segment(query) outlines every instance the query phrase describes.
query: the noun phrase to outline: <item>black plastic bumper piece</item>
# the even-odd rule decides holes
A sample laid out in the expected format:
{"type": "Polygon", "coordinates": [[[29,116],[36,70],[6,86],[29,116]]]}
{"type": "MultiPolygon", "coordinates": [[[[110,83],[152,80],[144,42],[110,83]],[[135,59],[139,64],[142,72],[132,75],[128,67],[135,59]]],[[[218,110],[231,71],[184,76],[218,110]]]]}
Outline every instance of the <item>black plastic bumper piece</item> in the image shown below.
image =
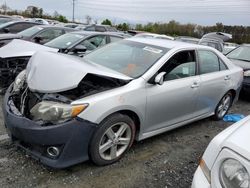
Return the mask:
{"type": "Polygon", "coordinates": [[[250,77],[244,77],[243,83],[242,87],[243,91],[250,94],[250,77]]]}
{"type": "Polygon", "coordinates": [[[14,143],[15,143],[26,151],[30,155],[34,158],[38,160],[42,163],[50,167],[55,168],[65,168],[81,162],[83,162],[89,159],[88,153],[88,149],[89,143],[94,131],[96,130],[97,126],[96,124],[77,118],[67,122],[60,124],[52,126],[42,126],[33,121],[22,116],[15,115],[11,110],[9,104],[9,92],[7,91],[5,96],[3,105],[3,109],[5,124],[9,134],[9,136],[13,138],[14,143]],[[60,155],[56,158],[50,158],[46,151],[49,146],[55,146],[60,148],[60,155]]]}

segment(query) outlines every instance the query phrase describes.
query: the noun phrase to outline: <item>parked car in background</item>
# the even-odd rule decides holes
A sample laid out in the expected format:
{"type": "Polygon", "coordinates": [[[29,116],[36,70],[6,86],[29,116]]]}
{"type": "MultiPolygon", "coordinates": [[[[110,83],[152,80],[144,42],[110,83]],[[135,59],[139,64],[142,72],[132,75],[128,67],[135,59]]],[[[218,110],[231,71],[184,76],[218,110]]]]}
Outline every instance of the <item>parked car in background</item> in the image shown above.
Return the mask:
{"type": "Polygon", "coordinates": [[[37,25],[42,25],[39,23],[23,21],[10,21],[12,22],[8,22],[0,25],[0,34],[7,33],[17,33],[34,26],[37,25]]]}
{"type": "Polygon", "coordinates": [[[231,126],[222,132],[213,139],[208,146],[201,160],[198,168],[195,173],[192,185],[192,188],[248,188],[250,185],[250,150],[249,146],[250,140],[249,134],[250,130],[250,116],[247,117],[231,126]]]}
{"type": "Polygon", "coordinates": [[[214,49],[204,46],[194,45],[161,39],[136,38],[132,37],[103,47],[81,58],[48,52],[39,52],[33,55],[29,62],[27,69],[20,73],[13,84],[9,88],[5,96],[3,108],[5,123],[11,138],[32,156],[38,159],[44,164],[56,168],[64,168],[91,159],[96,165],[107,165],[118,161],[129,149],[135,140],[142,140],[198,120],[211,116],[217,119],[222,119],[237,98],[243,77],[241,68],[233,64],[223,55],[214,49]]]}
{"type": "Polygon", "coordinates": [[[89,25],[91,26],[86,26],[88,27],[84,28],[85,31],[89,31],[104,32],[117,32],[117,29],[116,28],[109,25],[89,25]]]}
{"type": "Polygon", "coordinates": [[[175,38],[173,37],[161,34],[147,33],[140,33],[142,34],[138,34],[133,37],[151,38],[165,39],[168,40],[175,40],[175,38]]]}
{"type": "Polygon", "coordinates": [[[15,78],[26,66],[30,58],[35,52],[40,51],[44,51],[59,52],[78,56],[82,56],[96,49],[109,43],[116,42],[127,37],[117,34],[110,33],[87,32],[79,31],[77,32],[68,33],[57,38],[49,42],[44,45],[41,45],[30,42],[17,39],[14,40],[9,43],[1,48],[0,49],[0,93],[3,93],[9,85],[13,82],[15,78]]]}
{"type": "Polygon", "coordinates": [[[79,25],[76,27],[75,28],[76,30],[80,30],[80,31],[85,29],[85,28],[89,26],[90,25],[81,25],[83,24],[79,25]]]}
{"type": "Polygon", "coordinates": [[[19,19],[14,17],[0,17],[0,25],[5,23],[13,21],[17,21],[21,19],[19,19]]]}
{"type": "Polygon", "coordinates": [[[211,33],[206,34],[200,39],[199,44],[202,45],[209,46],[214,48],[221,52],[225,51],[224,50],[224,42],[228,41],[228,40],[232,39],[232,35],[230,34],[219,32],[213,32],[211,33]]]}
{"type": "Polygon", "coordinates": [[[224,43],[224,47],[223,54],[227,54],[228,53],[234,49],[239,46],[239,45],[235,43],[225,42],[224,43]]]}
{"type": "Polygon", "coordinates": [[[179,36],[174,39],[177,41],[185,42],[193,44],[198,44],[200,39],[192,37],[186,36],[179,36]]]}
{"type": "Polygon", "coordinates": [[[74,28],[75,28],[79,26],[79,24],[73,23],[67,23],[62,25],[65,27],[74,28]]]}
{"type": "Polygon", "coordinates": [[[242,91],[247,94],[249,95],[250,93],[250,44],[245,44],[236,48],[230,52],[226,55],[234,64],[240,66],[244,71],[244,78],[242,87],[242,91]]]}
{"type": "Polygon", "coordinates": [[[127,33],[133,36],[137,35],[138,34],[147,33],[149,32],[135,30],[128,30],[127,33]]]}
{"type": "Polygon", "coordinates": [[[0,47],[4,46],[5,45],[14,39],[20,39],[37,43],[42,44],[44,44],[52,40],[53,39],[58,37],[66,33],[75,31],[75,30],[70,28],[53,26],[47,25],[41,25],[37,26],[34,26],[18,33],[16,34],[0,34],[0,47]]]}
{"type": "Polygon", "coordinates": [[[32,18],[31,21],[34,22],[46,25],[49,25],[49,22],[47,20],[40,18],[32,18]]]}

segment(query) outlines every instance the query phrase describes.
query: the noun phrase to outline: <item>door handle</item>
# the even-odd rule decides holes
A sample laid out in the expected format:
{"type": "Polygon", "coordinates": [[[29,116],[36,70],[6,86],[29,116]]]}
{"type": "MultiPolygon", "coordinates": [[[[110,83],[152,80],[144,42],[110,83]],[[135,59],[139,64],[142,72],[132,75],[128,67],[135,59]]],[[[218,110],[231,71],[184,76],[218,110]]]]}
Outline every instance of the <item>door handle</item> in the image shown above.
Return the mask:
{"type": "Polygon", "coordinates": [[[199,86],[198,82],[194,82],[191,86],[191,88],[198,88],[199,86]]]}
{"type": "Polygon", "coordinates": [[[224,80],[230,80],[232,78],[228,75],[226,76],[225,76],[224,80]]]}

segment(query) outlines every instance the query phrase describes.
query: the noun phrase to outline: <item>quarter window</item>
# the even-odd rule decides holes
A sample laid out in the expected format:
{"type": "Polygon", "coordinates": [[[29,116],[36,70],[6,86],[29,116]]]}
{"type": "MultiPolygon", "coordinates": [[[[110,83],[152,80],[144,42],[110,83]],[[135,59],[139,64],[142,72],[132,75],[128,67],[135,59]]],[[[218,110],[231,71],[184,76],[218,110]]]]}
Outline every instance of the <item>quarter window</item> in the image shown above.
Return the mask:
{"type": "Polygon", "coordinates": [[[209,73],[220,71],[220,64],[219,59],[216,54],[212,53],[214,52],[209,51],[201,50],[203,51],[198,51],[199,62],[200,68],[200,74],[204,74],[209,73]]]}
{"type": "Polygon", "coordinates": [[[183,51],[176,54],[168,60],[166,64],[161,68],[159,72],[166,72],[165,81],[179,79],[194,76],[196,75],[196,67],[195,52],[193,51],[183,51]]]}

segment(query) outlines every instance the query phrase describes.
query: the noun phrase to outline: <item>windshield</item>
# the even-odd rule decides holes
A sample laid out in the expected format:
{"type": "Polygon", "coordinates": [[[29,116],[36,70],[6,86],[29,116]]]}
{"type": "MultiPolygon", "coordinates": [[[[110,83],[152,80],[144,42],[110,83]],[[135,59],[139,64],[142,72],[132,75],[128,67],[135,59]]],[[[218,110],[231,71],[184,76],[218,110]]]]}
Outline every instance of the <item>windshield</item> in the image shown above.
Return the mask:
{"type": "Polygon", "coordinates": [[[159,59],[170,49],[165,48],[132,41],[123,40],[119,42],[113,43],[91,53],[85,56],[84,59],[91,62],[111,69],[131,77],[136,78],[142,75],[159,59]]]}
{"type": "Polygon", "coordinates": [[[248,61],[250,62],[250,47],[245,46],[241,46],[237,48],[228,53],[227,56],[228,58],[235,59],[239,60],[248,61]]]}
{"type": "Polygon", "coordinates": [[[29,28],[23,31],[18,33],[19,34],[22,36],[26,37],[30,37],[42,30],[43,30],[43,28],[38,26],[34,26],[34,27],[29,28]]]}
{"type": "Polygon", "coordinates": [[[14,22],[10,21],[12,22],[7,22],[0,25],[0,29],[5,28],[5,27],[10,25],[14,23],[16,22],[14,22]]]}
{"type": "Polygon", "coordinates": [[[51,47],[53,48],[66,49],[70,46],[76,43],[85,37],[85,35],[72,33],[69,33],[65,34],[45,44],[45,46],[51,47]]]}
{"type": "Polygon", "coordinates": [[[0,18],[0,24],[3,24],[11,21],[13,19],[5,18],[0,18]]]}

